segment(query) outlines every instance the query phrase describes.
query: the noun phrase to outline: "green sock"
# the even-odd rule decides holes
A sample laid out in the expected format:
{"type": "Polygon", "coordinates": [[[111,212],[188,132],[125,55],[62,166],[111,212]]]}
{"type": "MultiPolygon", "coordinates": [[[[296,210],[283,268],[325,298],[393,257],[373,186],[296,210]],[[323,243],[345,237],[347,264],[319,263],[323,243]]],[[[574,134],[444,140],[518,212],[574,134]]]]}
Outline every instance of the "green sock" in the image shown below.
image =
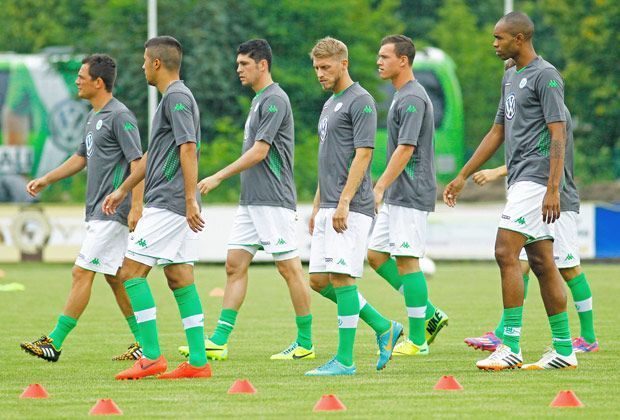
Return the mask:
{"type": "Polygon", "coordinates": [[[61,314],[58,319],[58,321],[53,331],[49,334],[49,338],[53,339],[53,344],[56,349],[60,350],[66,337],[77,324],[77,319],[61,314]]]}
{"type": "Polygon", "coordinates": [[[562,312],[548,317],[552,333],[553,348],[561,355],[568,356],[573,352],[567,312],[562,312]]]}
{"type": "Polygon", "coordinates": [[[140,343],[139,332],[139,328],[136,319],[135,315],[130,315],[132,316],[126,317],[126,320],[133,335],[135,340],[135,342],[140,343]]]}
{"type": "Polygon", "coordinates": [[[151,360],[155,360],[159,358],[161,354],[158,339],[158,335],[156,323],[156,306],[146,278],[133,278],[123,283],[130,300],[139,329],[140,343],[143,350],[144,357],[151,360]]]}
{"type": "MultiPolygon", "coordinates": [[[[503,339],[504,333],[504,316],[502,313],[502,316],[494,332],[494,333],[498,338],[503,339]]],[[[526,273],[524,276],[523,274],[524,288],[524,302],[527,297],[528,291],[529,277],[526,273]]]]}
{"type": "Polygon", "coordinates": [[[402,293],[401,288],[403,284],[400,276],[398,270],[396,262],[393,258],[388,258],[388,260],[376,269],[376,272],[390,284],[394,289],[400,293],[402,293]]]}
{"type": "Polygon", "coordinates": [[[227,343],[229,336],[233,329],[235,324],[238,312],[235,310],[226,308],[221,311],[220,315],[215,332],[213,334],[210,338],[211,341],[217,345],[223,345],[227,343]]]}
{"type": "Polygon", "coordinates": [[[594,330],[593,317],[592,294],[584,273],[581,274],[567,282],[567,284],[571,292],[575,306],[577,310],[580,322],[580,336],[584,338],[588,343],[592,343],[596,341],[596,335],[594,330]]]}
{"type": "Polygon", "coordinates": [[[346,286],[334,288],[337,296],[337,305],[339,332],[339,340],[336,358],[339,362],[346,366],[353,366],[353,354],[355,337],[359,315],[359,299],[356,285],[350,286],[346,286]]]}
{"type": "Polygon", "coordinates": [[[173,291],[180,313],[188,342],[189,350],[189,364],[196,367],[203,367],[207,362],[204,343],[204,315],[199,297],[195,284],[192,284],[173,291]]]}
{"type": "Polygon", "coordinates": [[[431,319],[435,314],[436,308],[432,303],[431,301],[427,299],[426,306],[425,320],[427,321],[431,319]]]}
{"type": "Polygon", "coordinates": [[[509,346],[513,352],[518,354],[520,349],[520,338],[522,323],[522,319],[523,305],[518,307],[510,308],[505,308],[503,317],[504,321],[503,344],[509,346]]]}
{"type": "Polygon", "coordinates": [[[373,329],[375,333],[380,335],[389,330],[391,322],[377,311],[372,305],[368,303],[364,297],[358,291],[358,297],[360,309],[359,317],[373,329]]]}
{"type": "Polygon", "coordinates": [[[336,293],[334,288],[330,283],[318,293],[322,294],[321,295],[337,304],[337,302],[336,293]]]}
{"type": "Polygon", "coordinates": [[[428,299],[428,295],[426,281],[424,274],[420,271],[416,272],[410,273],[401,276],[404,288],[404,294],[409,322],[409,339],[415,344],[421,347],[425,342],[425,326],[426,304],[428,299]]]}
{"type": "Polygon", "coordinates": [[[302,347],[309,350],[313,348],[312,339],[312,335],[311,331],[312,323],[312,316],[313,315],[309,314],[304,316],[296,316],[296,323],[298,332],[296,342],[302,347]]]}

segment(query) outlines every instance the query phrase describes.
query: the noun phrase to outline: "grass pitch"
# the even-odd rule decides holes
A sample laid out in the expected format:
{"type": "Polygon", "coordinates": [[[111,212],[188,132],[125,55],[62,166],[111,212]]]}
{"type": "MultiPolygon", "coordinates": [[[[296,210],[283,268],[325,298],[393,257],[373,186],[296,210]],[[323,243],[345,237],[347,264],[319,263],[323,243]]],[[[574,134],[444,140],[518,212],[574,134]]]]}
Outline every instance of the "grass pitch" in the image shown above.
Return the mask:
{"type": "MultiPolygon", "coordinates": [[[[337,344],[336,306],[313,292],[313,334],[318,356],[316,360],[270,361],[268,356],[285,348],[295,337],[294,315],[285,285],[273,266],[251,267],[249,292],[229,343],[229,361],[213,363],[214,378],[206,380],[159,381],[155,380],[115,381],[113,376],[131,362],[112,362],[109,358],[125,349],[132,339],[104,278],[97,277],[89,307],[65,343],[60,361],[52,364],[28,355],[19,349],[19,341],[34,339],[51,331],[70,287],[70,265],[28,264],[2,266],[6,273],[1,282],[21,282],[27,287],[24,292],[0,292],[1,319],[0,350],[0,418],[60,418],[85,416],[98,398],[112,398],[127,416],[142,418],[160,416],[183,418],[228,417],[297,417],[324,416],[311,411],[322,394],[336,394],[349,409],[337,415],[356,417],[537,417],[550,416],[604,418],[620,417],[620,399],[618,395],[620,331],[617,327],[617,298],[620,294],[620,267],[616,265],[584,265],[593,292],[596,328],[602,351],[579,356],[579,368],[572,371],[526,371],[484,372],[475,368],[475,361],[489,354],[469,349],[462,338],[493,330],[501,311],[498,271],[494,264],[439,263],[437,273],[429,282],[431,300],[449,314],[450,322],[431,346],[431,356],[424,358],[394,358],[382,372],[375,371],[376,344],[373,332],[360,320],[356,343],[357,374],[353,377],[307,378],[302,373],[326,361],[334,354],[337,344]],[[572,389],[586,406],[582,408],[549,408],[549,404],[560,390],[572,389]],[[19,400],[22,390],[30,383],[42,383],[51,395],[47,400],[19,400]],[[259,392],[254,395],[227,395],[228,387],[238,378],[249,378],[259,392]],[[463,386],[463,391],[433,391],[433,386],[442,375],[454,375],[463,386]]],[[[148,277],[158,305],[158,324],[162,349],[171,367],[183,361],[175,349],[186,342],[176,305],[158,268],[148,277]]],[[[525,362],[537,361],[551,337],[536,283],[533,279],[525,306],[522,346],[525,362]]],[[[359,284],[363,294],[380,312],[407,325],[403,299],[369,268],[359,284]]],[[[198,266],[197,281],[206,315],[206,330],[212,333],[221,307],[221,299],[207,296],[212,288],[225,286],[224,266],[198,266]]],[[[573,337],[579,333],[578,319],[569,294],[569,315],[573,337]]]]}

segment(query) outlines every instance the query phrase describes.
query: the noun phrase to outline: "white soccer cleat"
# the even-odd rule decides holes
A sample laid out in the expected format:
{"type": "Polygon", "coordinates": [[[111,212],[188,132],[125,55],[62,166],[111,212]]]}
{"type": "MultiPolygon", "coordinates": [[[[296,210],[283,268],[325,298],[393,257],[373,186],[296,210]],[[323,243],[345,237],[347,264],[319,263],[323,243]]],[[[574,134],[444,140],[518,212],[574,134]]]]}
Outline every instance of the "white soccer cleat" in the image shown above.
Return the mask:
{"type": "Polygon", "coordinates": [[[521,368],[523,361],[521,351],[517,354],[513,352],[510,347],[500,344],[493,353],[486,358],[478,361],[475,366],[482,370],[493,370],[495,371],[507,369],[521,368]]]}
{"type": "Polygon", "coordinates": [[[577,367],[578,363],[574,352],[567,356],[562,356],[552,349],[550,349],[544,353],[541,359],[535,363],[522,365],[522,369],[527,370],[561,369],[573,369],[577,367]]]}

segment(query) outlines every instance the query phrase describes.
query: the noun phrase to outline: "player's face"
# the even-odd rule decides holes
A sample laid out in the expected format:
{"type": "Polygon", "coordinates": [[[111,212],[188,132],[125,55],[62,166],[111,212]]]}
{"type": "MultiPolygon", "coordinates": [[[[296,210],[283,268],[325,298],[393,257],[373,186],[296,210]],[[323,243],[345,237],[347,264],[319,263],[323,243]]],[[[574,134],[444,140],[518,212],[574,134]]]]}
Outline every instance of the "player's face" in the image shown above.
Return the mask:
{"type": "Polygon", "coordinates": [[[319,82],[324,90],[334,90],[341,78],[346,67],[347,60],[340,60],[333,57],[327,58],[313,58],[313,66],[319,82]]]}
{"type": "Polygon", "coordinates": [[[239,54],[236,61],[237,65],[237,73],[241,83],[244,86],[252,86],[256,81],[259,77],[259,63],[258,63],[248,55],[244,54],[239,54]]]}
{"type": "Polygon", "coordinates": [[[514,58],[518,53],[518,46],[516,42],[517,38],[507,31],[506,27],[501,21],[495,26],[493,35],[494,37],[493,48],[494,46],[496,54],[500,59],[506,60],[510,58],[514,58]]]}
{"type": "Polygon", "coordinates": [[[404,58],[396,55],[394,44],[384,44],[379,50],[377,62],[379,76],[384,80],[391,79],[398,75],[402,71],[404,58]]]}
{"type": "Polygon", "coordinates": [[[95,80],[92,79],[89,73],[89,64],[82,64],[78,73],[75,83],[77,87],[78,91],[78,96],[83,99],[89,99],[96,95],[97,89],[97,79],[95,80]]]}
{"type": "Polygon", "coordinates": [[[144,62],[142,68],[144,71],[146,80],[149,85],[155,86],[156,82],[155,69],[154,62],[148,54],[148,50],[145,50],[144,55],[144,62]]]}

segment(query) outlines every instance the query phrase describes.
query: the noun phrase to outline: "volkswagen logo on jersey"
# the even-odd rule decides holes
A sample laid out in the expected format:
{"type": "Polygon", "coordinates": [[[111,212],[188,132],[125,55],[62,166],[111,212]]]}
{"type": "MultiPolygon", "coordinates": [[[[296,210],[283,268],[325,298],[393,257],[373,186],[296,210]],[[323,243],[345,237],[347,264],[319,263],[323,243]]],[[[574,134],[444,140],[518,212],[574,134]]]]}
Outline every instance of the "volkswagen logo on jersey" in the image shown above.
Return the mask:
{"type": "Polygon", "coordinates": [[[516,94],[512,93],[506,98],[505,103],[505,113],[506,119],[511,120],[512,120],[515,114],[516,110],[516,100],[515,95],[516,94]]]}
{"type": "Polygon", "coordinates": [[[328,117],[325,117],[320,121],[319,126],[319,132],[320,142],[322,143],[326,140],[328,124],[328,117]]]}
{"type": "Polygon", "coordinates": [[[91,154],[92,156],[93,146],[93,133],[91,130],[87,135],[85,139],[86,151],[87,158],[90,158],[91,154]]]}

